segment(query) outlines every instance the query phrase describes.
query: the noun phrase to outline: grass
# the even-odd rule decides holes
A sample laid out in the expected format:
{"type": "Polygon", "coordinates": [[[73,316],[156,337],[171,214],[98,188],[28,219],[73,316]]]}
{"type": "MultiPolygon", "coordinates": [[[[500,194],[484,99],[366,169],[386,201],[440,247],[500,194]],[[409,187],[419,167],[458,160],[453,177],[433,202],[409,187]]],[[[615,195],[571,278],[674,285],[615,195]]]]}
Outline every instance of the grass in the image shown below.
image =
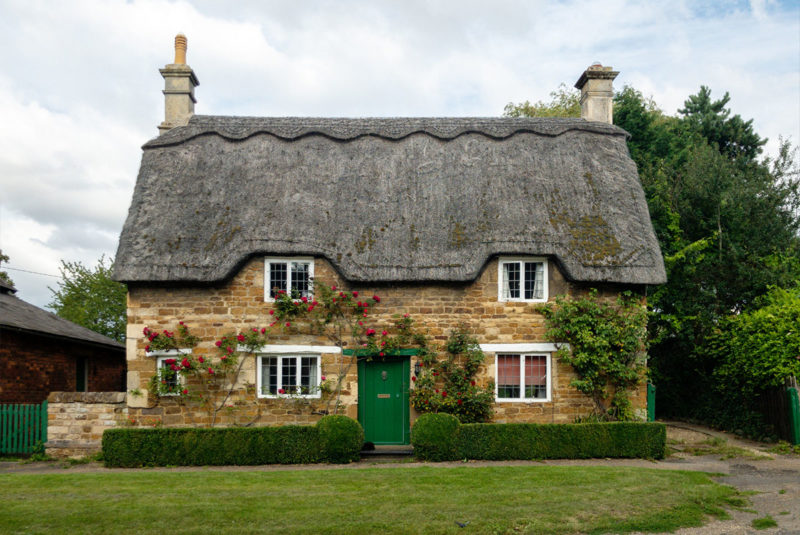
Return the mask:
{"type": "Polygon", "coordinates": [[[757,453],[747,449],[730,445],[726,439],[719,437],[713,437],[698,443],[685,446],[682,451],[696,456],[707,455],[719,455],[721,460],[736,458],[744,458],[754,460],[764,460],[771,459],[770,456],[757,453]]]}
{"type": "Polygon", "coordinates": [[[775,527],[779,524],[769,515],[759,518],[753,519],[751,523],[752,527],[759,530],[763,529],[767,529],[773,527],[775,527]]]}
{"type": "Polygon", "coordinates": [[[51,474],[0,474],[0,533],[161,533],[167,529],[171,534],[190,533],[238,534],[243,533],[467,533],[624,533],[634,531],[658,532],[702,524],[709,515],[726,518],[725,508],[746,506],[746,501],[735,489],[713,482],[707,474],[639,468],[526,466],[409,467],[271,471],[161,471],[149,470],[51,474]],[[470,523],[463,531],[455,522],[470,523]]]}
{"type": "Polygon", "coordinates": [[[792,445],[785,441],[779,441],[777,444],[768,450],[771,454],[772,453],[787,455],[800,455],[800,444],[792,445]]]}

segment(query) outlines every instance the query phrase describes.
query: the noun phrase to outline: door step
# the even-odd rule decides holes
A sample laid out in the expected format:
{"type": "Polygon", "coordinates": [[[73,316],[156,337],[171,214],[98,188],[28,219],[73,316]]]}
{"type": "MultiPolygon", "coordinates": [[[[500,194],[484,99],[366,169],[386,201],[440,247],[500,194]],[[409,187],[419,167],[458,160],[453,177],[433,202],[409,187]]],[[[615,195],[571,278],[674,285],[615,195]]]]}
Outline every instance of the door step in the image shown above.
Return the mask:
{"type": "Polygon", "coordinates": [[[362,460],[368,460],[376,462],[388,462],[400,460],[407,460],[413,457],[413,447],[410,445],[376,445],[373,449],[365,450],[361,450],[360,454],[362,460]]]}

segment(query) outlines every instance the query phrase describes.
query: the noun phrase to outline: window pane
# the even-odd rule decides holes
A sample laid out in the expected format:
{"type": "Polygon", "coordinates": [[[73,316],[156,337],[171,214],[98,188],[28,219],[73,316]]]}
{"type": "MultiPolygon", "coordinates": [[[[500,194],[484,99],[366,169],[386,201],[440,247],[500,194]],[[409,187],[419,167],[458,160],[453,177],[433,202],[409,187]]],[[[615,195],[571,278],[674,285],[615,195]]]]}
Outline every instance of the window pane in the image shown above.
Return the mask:
{"type": "Polygon", "coordinates": [[[546,357],[539,355],[525,356],[525,398],[546,399],[547,389],[547,372],[546,357]]]}
{"type": "Polygon", "coordinates": [[[525,299],[543,299],[543,262],[525,262],[525,270],[524,289],[525,299]]]}
{"type": "Polygon", "coordinates": [[[503,263],[504,283],[503,289],[505,298],[515,299],[520,297],[520,267],[519,263],[513,262],[503,263]]]}
{"type": "Polygon", "coordinates": [[[262,357],[261,362],[262,363],[261,378],[262,382],[261,387],[261,394],[277,394],[278,375],[277,358],[275,357],[262,357]]]}
{"type": "Polygon", "coordinates": [[[309,293],[309,262],[291,262],[291,291],[292,297],[308,297],[309,293]]]}
{"type": "Polygon", "coordinates": [[[270,289],[270,297],[274,298],[279,290],[287,291],[287,264],[278,262],[270,262],[270,275],[269,279],[270,289]]]}
{"type": "Polygon", "coordinates": [[[290,391],[295,392],[297,388],[297,357],[283,357],[281,369],[282,377],[282,386],[287,392],[290,391]]]}
{"type": "Polygon", "coordinates": [[[520,398],[520,355],[498,355],[497,360],[497,374],[498,398],[520,398]]]}
{"type": "Polygon", "coordinates": [[[314,393],[314,389],[318,386],[317,375],[317,357],[302,357],[301,362],[301,378],[300,376],[301,393],[306,394],[314,393]]]}
{"type": "Polygon", "coordinates": [[[179,376],[177,370],[173,369],[176,366],[173,359],[165,359],[161,361],[160,377],[162,382],[162,387],[164,387],[168,393],[173,393],[178,391],[179,384],[179,376]]]}

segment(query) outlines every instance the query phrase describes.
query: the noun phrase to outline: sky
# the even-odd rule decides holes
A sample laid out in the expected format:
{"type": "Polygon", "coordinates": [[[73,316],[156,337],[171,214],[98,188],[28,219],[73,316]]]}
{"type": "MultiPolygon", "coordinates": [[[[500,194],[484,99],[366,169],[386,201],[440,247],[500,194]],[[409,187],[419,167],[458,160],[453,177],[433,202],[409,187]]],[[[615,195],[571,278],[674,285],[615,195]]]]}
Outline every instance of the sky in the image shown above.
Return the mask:
{"type": "Polygon", "coordinates": [[[731,111],[753,121],[756,132],[769,139],[765,154],[776,154],[779,136],[800,142],[800,1],[531,0],[331,0],[327,1],[199,0],[0,0],[0,248],[11,260],[3,266],[16,283],[18,297],[39,306],[47,305],[58,282],[60,260],[94,266],[102,255],[113,258],[131,199],[144,143],[157,135],[157,125],[164,119],[163,82],[158,69],[173,61],[174,34],[183,33],[188,37],[187,61],[198,77],[196,113],[219,115],[365,117],[370,116],[500,116],[506,103],[544,100],[563,83],[571,87],[585,68],[596,61],[620,71],[614,88],[630,85],[650,97],[668,114],[673,114],[705,84],[717,99],[729,91],[731,111]]]}

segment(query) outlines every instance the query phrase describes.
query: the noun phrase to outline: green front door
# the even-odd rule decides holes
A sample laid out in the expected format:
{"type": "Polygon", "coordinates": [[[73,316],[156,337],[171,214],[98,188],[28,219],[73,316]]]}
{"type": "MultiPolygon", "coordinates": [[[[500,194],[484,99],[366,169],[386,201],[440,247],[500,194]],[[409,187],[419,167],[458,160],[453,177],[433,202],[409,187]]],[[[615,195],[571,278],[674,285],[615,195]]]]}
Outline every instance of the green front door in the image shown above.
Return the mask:
{"type": "Polygon", "coordinates": [[[362,360],[358,362],[359,388],[358,416],[365,433],[365,441],[375,444],[409,444],[409,410],[408,383],[410,375],[409,361],[407,357],[388,358],[377,360],[362,360]]]}

